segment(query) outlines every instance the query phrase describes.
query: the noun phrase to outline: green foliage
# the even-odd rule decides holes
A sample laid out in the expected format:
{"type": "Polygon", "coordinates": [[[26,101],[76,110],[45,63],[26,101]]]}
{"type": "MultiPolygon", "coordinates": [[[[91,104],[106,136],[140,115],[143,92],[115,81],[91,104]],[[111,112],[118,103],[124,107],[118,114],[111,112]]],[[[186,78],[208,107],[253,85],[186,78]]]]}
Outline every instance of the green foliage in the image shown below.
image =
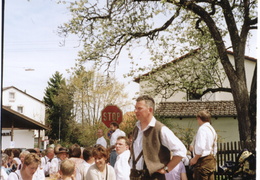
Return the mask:
{"type": "Polygon", "coordinates": [[[75,116],[75,120],[83,125],[94,125],[100,121],[100,114],[102,109],[109,104],[113,104],[116,105],[122,109],[129,106],[130,102],[126,100],[128,96],[124,91],[125,85],[119,82],[114,78],[105,76],[100,73],[96,72],[94,68],[88,71],[82,66],[72,68],[71,77],[68,81],[73,90],[73,96],[74,106],[73,111],[75,116]]]}
{"type": "Polygon", "coordinates": [[[126,134],[127,135],[132,132],[135,126],[137,121],[138,121],[134,112],[128,112],[124,114],[122,123],[120,125],[120,129],[124,131],[126,134]]]}
{"type": "MultiPolygon", "coordinates": [[[[227,0],[217,1],[191,1],[187,0],[179,1],[171,1],[167,0],[161,1],[153,1],[145,0],[139,1],[123,0],[93,1],[80,0],[70,3],[69,7],[72,17],[69,21],[59,28],[60,34],[65,37],[71,34],[76,34],[80,39],[83,44],[83,49],[79,53],[79,62],[93,61],[98,65],[107,65],[108,69],[111,67],[115,67],[121,52],[126,49],[129,53],[129,58],[132,59],[133,69],[129,74],[132,75],[136,72],[144,73],[144,70],[152,70],[188,52],[192,49],[200,48],[208,51],[206,53],[208,60],[203,59],[198,65],[196,62],[191,61],[178,70],[183,73],[176,72],[169,80],[161,81],[170,85],[158,89],[157,93],[173,94],[177,89],[167,87],[178,87],[198,95],[204,92],[205,88],[211,88],[214,83],[214,88],[218,87],[221,83],[217,72],[209,72],[215,63],[215,59],[219,58],[225,72],[228,78],[232,92],[238,111],[238,116],[240,136],[241,140],[248,140],[255,139],[254,135],[255,133],[256,116],[249,118],[249,114],[255,114],[256,102],[249,102],[249,96],[246,79],[244,60],[246,43],[250,30],[257,29],[257,1],[232,1],[227,0]],[[231,46],[234,52],[234,63],[230,60],[226,50],[231,46]],[[139,65],[140,56],[145,57],[147,68],[139,65]],[[249,112],[247,105],[253,106],[253,112],[249,112]],[[148,58],[152,61],[152,65],[146,62],[148,58]],[[176,75],[180,75],[179,79],[173,79],[176,75]]],[[[254,87],[252,94],[257,90],[254,87]]],[[[159,87],[162,83],[157,82],[159,87]]],[[[160,76],[162,77],[168,77],[168,75],[160,76]]]]}
{"type": "Polygon", "coordinates": [[[46,132],[46,135],[48,135],[50,140],[51,139],[55,141],[60,140],[61,142],[65,141],[70,141],[71,136],[73,132],[70,127],[74,127],[74,124],[73,124],[71,111],[73,107],[72,95],[70,90],[68,86],[66,84],[65,80],[59,72],[55,72],[55,74],[49,79],[48,86],[45,91],[44,101],[47,106],[46,111],[46,117],[47,121],[46,123],[51,129],[52,130],[46,132]]]}
{"type": "Polygon", "coordinates": [[[47,106],[46,115],[47,125],[52,129],[46,132],[50,139],[67,146],[76,143],[82,146],[91,146],[95,144],[97,138],[96,133],[97,129],[102,128],[105,133],[108,129],[103,124],[100,119],[101,111],[106,105],[111,104],[118,105],[121,109],[128,106],[131,102],[126,101],[127,95],[123,90],[124,88],[124,84],[120,83],[115,79],[104,76],[94,71],[95,70],[86,71],[83,66],[79,66],[79,68],[72,68],[72,74],[66,85],[66,81],[59,72],[56,72],[49,81],[46,90],[44,100],[47,106]],[[60,142],[58,141],[60,137],[60,142]]]}

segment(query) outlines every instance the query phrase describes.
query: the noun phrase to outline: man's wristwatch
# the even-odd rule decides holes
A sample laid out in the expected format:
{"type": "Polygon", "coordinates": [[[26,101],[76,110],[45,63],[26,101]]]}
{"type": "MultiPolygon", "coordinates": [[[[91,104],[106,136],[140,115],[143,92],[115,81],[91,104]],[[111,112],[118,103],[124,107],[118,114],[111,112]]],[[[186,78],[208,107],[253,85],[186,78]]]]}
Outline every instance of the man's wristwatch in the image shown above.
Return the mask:
{"type": "Polygon", "coordinates": [[[169,173],[168,168],[168,166],[165,166],[164,169],[167,173],[169,173]]]}

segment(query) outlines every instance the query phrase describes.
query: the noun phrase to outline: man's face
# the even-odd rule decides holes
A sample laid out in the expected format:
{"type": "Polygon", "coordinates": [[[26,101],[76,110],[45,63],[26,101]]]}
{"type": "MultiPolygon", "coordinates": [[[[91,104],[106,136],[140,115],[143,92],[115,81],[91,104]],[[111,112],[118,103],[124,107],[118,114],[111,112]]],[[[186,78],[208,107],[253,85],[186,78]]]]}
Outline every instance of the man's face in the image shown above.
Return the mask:
{"type": "Polygon", "coordinates": [[[129,147],[126,143],[125,139],[120,139],[116,141],[116,150],[117,154],[120,154],[129,149],[129,147]]]}
{"type": "Polygon", "coordinates": [[[117,130],[116,129],[116,127],[114,125],[110,125],[110,129],[113,131],[117,130]]]}
{"type": "Polygon", "coordinates": [[[102,130],[98,130],[97,132],[97,136],[100,137],[104,136],[103,135],[103,134],[102,130]]]}
{"type": "Polygon", "coordinates": [[[55,154],[54,155],[54,150],[50,151],[46,156],[50,159],[53,159],[55,154]]]}
{"type": "Polygon", "coordinates": [[[144,100],[136,102],[135,109],[135,113],[138,120],[140,120],[140,121],[149,119],[149,116],[150,118],[152,112],[152,108],[149,108],[146,104],[144,100]]]}

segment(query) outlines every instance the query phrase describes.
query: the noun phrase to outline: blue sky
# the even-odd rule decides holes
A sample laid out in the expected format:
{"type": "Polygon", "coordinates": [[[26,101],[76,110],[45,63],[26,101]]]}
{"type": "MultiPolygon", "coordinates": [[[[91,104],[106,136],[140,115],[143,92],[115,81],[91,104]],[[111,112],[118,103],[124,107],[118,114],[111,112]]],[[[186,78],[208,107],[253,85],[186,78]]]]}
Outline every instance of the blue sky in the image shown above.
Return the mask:
{"type": "MultiPolygon", "coordinates": [[[[56,0],[5,0],[5,7],[4,47],[3,80],[3,87],[10,86],[14,86],[22,90],[26,90],[27,93],[41,100],[43,99],[44,94],[44,90],[50,77],[57,71],[61,72],[64,77],[68,77],[66,70],[74,66],[77,53],[80,49],[76,46],[78,45],[76,37],[69,37],[66,41],[66,45],[62,47],[59,45],[62,40],[57,34],[57,27],[68,20],[70,16],[69,11],[64,4],[56,4],[56,0]],[[25,71],[29,68],[34,69],[34,71],[25,71]]],[[[123,78],[123,74],[128,72],[129,67],[126,61],[127,56],[122,55],[116,75],[119,81],[125,83],[127,86],[126,90],[129,94],[130,100],[134,95],[139,90],[138,84],[134,83],[131,78],[125,79],[123,78]]],[[[246,51],[248,56],[256,57],[256,38],[252,38],[250,52],[246,51]]]]}
{"type": "MultiPolygon", "coordinates": [[[[6,0],[5,5],[4,49],[3,78],[3,87],[10,86],[14,86],[22,90],[26,90],[27,93],[41,100],[43,99],[44,94],[44,90],[50,77],[57,71],[61,72],[64,77],[68,77],[66,70],[75,65],[75,60],[77,57],[77,53],[80,49],[76,37],[69,37],[66,41],[66,45],[62,47],[59,44],[63,39],[57,35],[57,27],[68,20],[70,16],[69,11],[64,4],[57,4],[55,0],[6,0]],[[34,71],[26,71],[27,68],[34,69],[34,71]]],[[[123,73],[126,73],[127,63],[119,63],[121,64],[116,73],[119,81],[125,83],[127,86],[126,90],[129,94],[130,100],[139,89],[138,84],[134,83],[131,78],[125,79],[123,77],[123,73]]]]}

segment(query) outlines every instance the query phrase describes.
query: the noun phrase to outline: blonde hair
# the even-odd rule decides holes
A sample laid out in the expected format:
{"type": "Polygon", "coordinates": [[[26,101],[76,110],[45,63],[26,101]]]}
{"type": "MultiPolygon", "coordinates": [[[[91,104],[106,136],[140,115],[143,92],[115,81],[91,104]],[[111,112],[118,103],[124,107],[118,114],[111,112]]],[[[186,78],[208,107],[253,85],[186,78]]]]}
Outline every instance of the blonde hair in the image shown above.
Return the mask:
{"type": "Polygon", "coordinates": [[[71,159],[67,159],[63,161],[62,161],[60,166],[60,170],[62,173],[62,175],[67,176],[72,176],[74,173],[75,169],[75,165],[74,161],[70,160],[71,159]]]}
{"type": "Polygon", "coordinates": [[[35,153],[30,153],[26,155],[24,159],[24,163],[27,167],[28,166],[33,163],[37,163],[39,165],[41,162],[40,157],[35,153]]]}

